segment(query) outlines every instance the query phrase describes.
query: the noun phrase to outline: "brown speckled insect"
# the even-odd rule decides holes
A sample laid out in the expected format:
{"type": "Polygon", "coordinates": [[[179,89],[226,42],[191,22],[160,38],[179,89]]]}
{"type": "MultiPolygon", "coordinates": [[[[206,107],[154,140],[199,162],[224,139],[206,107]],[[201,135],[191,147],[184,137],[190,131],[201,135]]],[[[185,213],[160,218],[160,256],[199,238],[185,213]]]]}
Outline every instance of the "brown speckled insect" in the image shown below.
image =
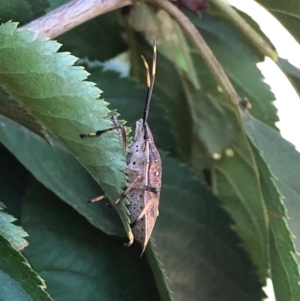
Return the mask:
{"type": "MultiPolygon", "coordinates": [[[[127,160],[127,167],[124,172],[128,177],[127,187],[115,202],[116,206],[126,195],[130,203],[128,209],[130,214],[130,218],[132,230],[135,240],[141,244],[144,252],[155,224],[158,213],[161,185],[162,168],[160,155],[155,145],[152,133],[147,123],[150,102],[154,85],[156,69],[156,41],[154,37],[153,42],[153,55],[152,72],[151,77],[148,63],[142,55],[142,58],[146,69],[147,79],[147,90],[146,99],[143,117],[136,122],[136,127],[133,142],[130,146],[126,148],[128,153],[127,160]]],[[[88,134],[82,134],[81,137],[96,137],[108,131],[116,129],[121,131],[123,143],[126,136],[124,127],[118,124],[114,118],[114,127],[88,134]]],[[[102,196],[89,200],[89,202],[94,202],[102,199],[106,196],[102,196]]],[[[130,241],[124,245],[128,247],[134,242],[130,241]]]]}

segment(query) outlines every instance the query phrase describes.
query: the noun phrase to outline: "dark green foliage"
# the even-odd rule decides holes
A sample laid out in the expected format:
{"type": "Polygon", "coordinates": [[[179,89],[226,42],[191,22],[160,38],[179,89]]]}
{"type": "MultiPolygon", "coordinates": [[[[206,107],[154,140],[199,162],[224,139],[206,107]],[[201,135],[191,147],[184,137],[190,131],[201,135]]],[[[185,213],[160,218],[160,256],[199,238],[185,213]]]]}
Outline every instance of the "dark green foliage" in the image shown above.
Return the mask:
{"type": "Polygon", "coordinates": [[[260,0],[256,1],[258,2],[272,13],[289,31],[295,38],[299,43],[300,38],[298,29],[300,24],[299,18],[300,14],[300,10],[299,3],[297,0],[282,1],[278,0],[260,0]]]}
{"type": "Polygon", "coordinates": [[[130,300],[159,300],[153,277],[145,256],[139,259],[140,254],[137,245],[127,251],[121,247],[122,239],[109,236],[93,227],[81,216],[59,200],[56,196],[35,181],[28,185],[27,191],[22,202],[21,222],[23,227],[28,229],[30,237],[29,241],[30,245],[24,253],[35,269],[46,281],[49,292],[55,300],[124,300],[124,294],[130,300]],[[45,206],[40,206],[41,198],[45,206]],[[44,241],[40,244],[42,236],[44,241]]]}
{"type": "Polygon", "coordinates": [[[19,22],[23,24],[30,22],[30,21],[39,17],[44,14],[45,14],[46,10],[50,5],[49,0],[9,0],[11,1],[4,0],[0,0],[0,16],[1,22],[5,22],[11,20],[19,22]]]}
{"type": "MultiPolygon", "coordinates": [[[[275,126],[278,119],[273,103],[274,97],[256,64],[263,58],[245,36],[219,11],[210,11],[201,17],[185,12],[224,68],[238,94],[249,99],[253,107],[249,112],[231,105],[209,70],[207,64],[186,34],[168,14],[152,6],[142,4],[123,11],[113,11],[89,21],[57,38],[63,45],[43,39],[34,40],[32,32],[16,30],[16,23],[6,23],[0,26],[0,284],[0,300],[10,301],[57,300],[118,300],[259,301],[264,298],[263,288],[268,277],[272,280],[277,301],[299,301],[299,268],[294,245],[300,248],[299,238],[295,239],[289,229],[299,237],[299,174],[300,158],[294,147],[282,139],[275,126]],[[134,131],[136,119],[141,118],[146,95],[145,70],[140,55],[144,55],[151,66],[152,55],[151,38],[157,37],[157,73],[148,122],[162,157],[163,180],[158,218],[151,241],[140,259],[141,247],[135,243],[129,250],[122,247],[131,235],[126,197],[119,205],[108,208],[105,201],[89,205],[84,200],[105,193],[112,204],[126,186],[126,152],[115,130],[96,138],[81,140],[80,134],[111,127],[110,114],[118,115],[121,123],[134,131]],[[121,66],[128,71],[121,75],[121,66]]],[[[13,0],[0,2],[0,17],[3,22],[10,20],[26,23],[64,4],[68,0],[13,0]]],[[[297,88],[300,71],[281,58],[277,64],[290,76],[297,88]]],[[[280,8],[282,12],[298,11],[294,1],[287,3],[260,1],[270,8],[280,8]]],[[[132,132],[128,131],[127,141],[132,141],[132,132]]],[[[292,18],[286,14],[282,21],[292,18]]],[[[256,30],[258,25],[250,23],[256,30]]]]}
{"type": "Polygon", "coordinates": [[[97,59],[101,61],[110,59],[122,52],[126,50],[126,45],[122,37],[123,31],[119,23],[119,12],[114,11],[91,20],[75,28],[59,37],[57,41],[63,44],[61,51],[69,51],[74,55],[82,58],[87,57],[90,59],[97,59]]]}

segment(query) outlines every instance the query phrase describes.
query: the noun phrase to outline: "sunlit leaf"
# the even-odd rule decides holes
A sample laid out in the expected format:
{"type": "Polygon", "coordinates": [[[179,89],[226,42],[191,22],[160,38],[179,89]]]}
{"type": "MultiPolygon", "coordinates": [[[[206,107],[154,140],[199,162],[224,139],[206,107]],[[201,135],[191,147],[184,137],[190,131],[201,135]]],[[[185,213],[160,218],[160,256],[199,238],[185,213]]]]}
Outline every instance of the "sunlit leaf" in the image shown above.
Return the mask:
{"type": "Polygon", "coordinates": [[[254,145],[260,152],[264,160],[268,166],[274,178],[275,183],[281,193],[284,197],[284,203],[287,208],[287,215],[291,218],[287,220],[296,238],[296,245],[298,250],[300,250],[299,230],[300,228],[300,217],[299,213],[300,207],[299,205],[300,191],[298,176],[300,172],[300,156],[293,145],[282,138],[280,134],[255,118],[248,114],[243,114],[243,122],[248,135],[254,145]]]}
{"type": "MultiPolygon", "coordinates": [[[[125,152],[121,144],[117,131],[112,131],[98,139],[81,139],[79,134],[88,133],[100,129],[105,129],[112,126],[112,122],[107,119],[110,113],[105,102],[99,99],[100,90],[95,87],[92,83],[83,81],[88,74],[80,68],[72,66],[76,59],[67,53],[56,53],[59,47],[57,43],[40,39],[33,41],[33,32],[25,30],[21,31],[15,31],[16,24],[9,23],[0,26],[0,85],[18,101],[31,111],[34,117],[41,122],[62,141],[65,146],[72,152],[89,171],[99,183],[110,200],[114,202],[122,192],[126,184],[124,170],[126,165],[125,160],[125,152]]],[[[128,201],[125,197],[116,208],[122,220],[128,237],[132,240],[132,233],[129,224],[128,211],[126,205],[128,201]]]]}
{"type": "Polygon", "coordinates": [[[29,235],[20,227],[12,223],[17,219],[2,210],[5,208],[0,202],[0,235],[1,235],[8,241],[9,241],[12,247],[17,250],[21,250],[28,245],[28,242],[23,238],[29,235]]]}
{"type": "Polygon", "coordinates": [[[268,212],[270,224],[269,230],[270,234],[270,261],[271,273],[276,299],[277,301],[292,300],[299,300],[300,296],[300,282],[299,267],[296,261],[296,252],[290,231],[287,225],[287,217],[285,208],[280,195],[274,183],[274,180],[266,164],[257,151],[254,151],[256,159],[258,163],[260,174],[261,184],[268,212]]]}

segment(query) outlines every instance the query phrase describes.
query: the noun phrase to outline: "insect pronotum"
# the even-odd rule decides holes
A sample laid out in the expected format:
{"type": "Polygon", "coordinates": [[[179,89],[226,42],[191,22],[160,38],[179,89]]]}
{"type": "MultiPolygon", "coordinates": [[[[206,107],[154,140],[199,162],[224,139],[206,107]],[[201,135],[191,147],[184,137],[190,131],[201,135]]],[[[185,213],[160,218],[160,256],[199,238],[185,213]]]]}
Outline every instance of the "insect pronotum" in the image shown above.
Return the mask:
{"type": "MultiPolygon", "coordinates": [[[[146,69],[147,89],[145,105],[142,118],[136,121],[136,127],[133,142],[130,146],[126,148],[128,153],[127,158],[127,166],[124,172],[128,177],[127,187],[114,203],[117,205],[126,195],[130,203],[128,207],[132,230],[135,240],[141,244],[144,252],[155,224],[158,214],[158,210],[161,186],[162,167],[159,153],[155,145],[153,137],[147,121],[152,93],[154,85],[156,70],[156,41],[153,37],[153,58],[151,74],[146,58],[142,57],[146,69]]],[[[123,143],[126,145],[126,137],[125,128],[117,122],[116,118],[113,118],[114,126],[107,129],[88,134],[82,134],[81,137],[97,137],[111,130],[118,130],[121,135],[123,143]]],[[[88,201],[93,202],[103,199],[106,196],[100,196],[88,201]]],[[[124,245],[129,247],[134,241],[130,241],[124,245]]]]}

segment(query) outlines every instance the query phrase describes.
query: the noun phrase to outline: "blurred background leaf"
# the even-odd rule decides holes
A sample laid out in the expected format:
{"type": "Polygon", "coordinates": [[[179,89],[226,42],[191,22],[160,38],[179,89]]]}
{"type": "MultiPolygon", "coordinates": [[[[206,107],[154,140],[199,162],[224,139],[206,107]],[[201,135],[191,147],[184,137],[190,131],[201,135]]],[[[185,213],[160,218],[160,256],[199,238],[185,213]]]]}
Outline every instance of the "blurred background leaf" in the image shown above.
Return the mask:
{"type": "Polygon", "coordinates": [[[300,15],[300,9],[299,4],[297,0],[282,1],[278,0],[257,0],[257,2],[261,4],[263,6],[281,22],[285,27],[295,38],[298,42],[300,41],[300,37],[298,27],[299,29],[300,23],[299,19],[300,15]]]}
{"type": "MultiPolygon", "coordinates": [[[[257,120],[249,115],[243,115],[243,122],[248,135],[252,142],[258,150],[269,168],[274,178],[274,181],[284,199],[284,203],[287,209],[287,213],[290,218],[287,221],[295,236],[296,245],[298,250],[300,249],[299,230],[300,221],[298,211],[299,213],[299,198],[300,190],[298,180],[298,174],[300,171],[300,159],[299,152],[296,151],[294,145],[283,139],[279,133],[258,120],[257,120]]],[[[297,257],[299,259],[299,253],[297,257]]],[[[281,217],[282,213],[279,214],[281,217]]]]}
{"type": "Polygon", "coordinates": [[[21,223],[28,230],[30,246],[25,254],[32,265],[46,281],[48,289],[56,300],[124,300],[124,296],[129,300],[160,300],[150,268],[145,257],[140,258],[139,248],[135,246],[129,249],[122,248],[122,240],[108,236],[88,224],[80,215],[64,204],[52,193],[33,180],[28,186],[22,204],[21,223]],[[43,206],[39,205],[43,200],[43,206]]]}
{"type": "Polygon", "coordinates": [[[23,25],[26,23],[43,15],[46,13],[46,9],[50,6],[49,0],[12,0],[8,1],[4,0],[0,0],[0,16],[1,22],[6,22],[11,20],[19,22],[23,25]]]}
{"type": "MultiPolygon", "coordinates": [[[[0,215],[0,279],[1,283],[0,290],[0,300],[19,300],[21,301],[52,300],[45,290],[46,286],[44,280],[32,269],[24,256],[14,248],[20,249],[28,244],[23,237],[27,235],[20,226],[9,224],[13,219],[9,215],[1,210],[0,215]]],[[[8,212],[19,218],[20,218],[20,205],[21,199],[25,192],[26,182],[25,178],[28,173],[12,155],[6,150],[3,147],[0,151],[0,193],[1,201],[5,202],[8,212]]],[[[0,207],[3,208],[2,202],[0,207]]]]}
{"type": "Polygon", "coordinates": [[[16,300],[25,301],[46,300],[52,301],[49,295],[44,291],[45,287],[44,281],[40,277],[37,273],[32,270],[27,261],[19,252],[15,250],[5,238],[0,234],[0,279],[1,283],[0,292],[0,296],[2,300],[16,300]]]}
{"type": "Polygon", "coordinates": [[[261,300],[263,293],[255,273],[255,269],[242,247],[240,241],[232,227],[236,226],[222,207],[222,201],[212,193],[206,184],[195,179],[194,174],[183,164],[178,163],[175,159],[171,159],[163,154],[163,184],[160,208],[160,214],[153,235],[158,259],[162,262],[170,288],[174,293],[174,300],[261,300]]]}
{"type": "Polygon", "coordinates": [[[258,152],[259,151],[254,151],[256,159],[258,163],[260,174],[261,184],[268,212],[270,224],[270,262],[272,278],[276,300],[298,300],[300,297],[299,282],[300,278],[299,272],[299,268],[296,261],[296,252],[293,240],[290,234],[290,230],[287,224],[287,217],[285,208],[283,205],[280,193],[275,185],[275,182],[266,164],[262,159],[258,152]]]}
{"type": "Polygon", "coordinates": [[[69,51],[74,55],[82,58],[87,57],[92,60],[96,59],[102,61],[108,60],[125,51],[128,47],[122,37],[123,31],[124,31],[119,23],[120,16],[118,11],[113,11],[100,16],[80,25],[57,38],[58,42],[63,44],[61,51],[69,51]]]}

